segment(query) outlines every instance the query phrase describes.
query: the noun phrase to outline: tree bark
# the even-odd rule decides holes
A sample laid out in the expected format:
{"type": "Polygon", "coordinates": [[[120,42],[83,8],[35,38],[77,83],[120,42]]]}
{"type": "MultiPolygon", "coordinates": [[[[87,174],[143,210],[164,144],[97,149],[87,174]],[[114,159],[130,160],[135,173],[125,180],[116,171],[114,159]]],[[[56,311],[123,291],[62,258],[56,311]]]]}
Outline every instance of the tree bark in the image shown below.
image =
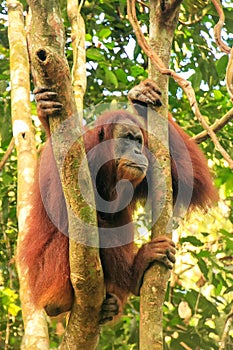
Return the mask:
{"type": "Polygon", "coordinates": [[[226,74],[226,84],[228,92],[232,101],[233,101],[233,48],[231,48],[231,50],[228,63],[226,74]]]}
{"type": "Polygon", "coordinates": [[[91,181],[83,143],[81,123],[77,115],[77,111],[73,94],[69,68],[64,52],[65,39],[58,1],[54,0],[27,0],[32,13],[29,38],[33,77],[36,86],[43,86],[57,93],[59,101],[63,106],[61,113],[54,117],[49,118],[52,140],[53,150],[62,181],[67,206],[69,221],[70,256],[71,279],[75,293],[75,300],[61,349],[95,349],[98,341],[99,326],[98,324],[99,314],[103,299],[103,275],[98,251],[99,241],[95,207],[91,181]]]}
{"type": "MultiPolygon", "coordinates": [[[[30,211],[30,198],[31,194],[28,190],[31,186],[34,180],[35,167],[37,160],[37,156],[31,118],[30,105],[30,91],[29,68],[29,63],[23,15],[23,8],[21,3],[15,0],[7,0],[9,28],[8,26],[8,35],[10,47],[11,96],[11,103],[12,117],[13,133],[17,150],[18,164],[18,179],[17,200],[18,232],[17,252],[19,252],[23,243],[24,236],[27,232],[27,217],[30,211]]],[[[20,349],[34,349],[49,350],[47,326],[44,310],[35,310],[34,306],[31,302],[30,294],[28,286],[27,271],[21,262],[17,260],[17,267],[20,284],[20,295],[25,332],[22,344],[20,349]]]]}
{"type": "MultiPolygon", "coordinates": [[[[168,123],[167,119],[168,113],[168,76],[162,74],[155,70],[150,61],[149,68],[149,78],[155,80],[162,93],[162,102],[163,104],[158,113],[152,107],[148,113],[149,148],[156,160],[153,165],[151,190],[152,202],[152,239],[160,235],[169,235],[171,239],[172,225],[172,206],[173,202],[172,195],[172,187],[170,165],[170,157],[168,137],[168,123]]],[[[162,310],[170,272],[165,267],[160,264],[156,263],[145,273],[144,280],[140,293],[140,350],[159,350],[163,349],[163,337],[162,326],[163,312],[162,310]]],[[[167,17],[162,5],[162,1],[156,0],[151,0],[150,5],[150,45],[153,50],[162,60],[166,67],[169,67],[171,47],[179,11],[179,6],[167,17]]],[[[166,3],[172,5],[171,1],[166,3]]]]}
{"type": "Polygon", "coordinates": [[[85,39],[85,24],[83,19],[80,13],[81,9],[78,5],[76,0],[67,0],[67,12],[69,20],[71,24],[71,35],[73,51],[72,83],[76,105],[79,114],[80,120],[82,120],[83,104],[83,99],[86,89],[87,82],[86,75],[86,62],[85,39]]]}

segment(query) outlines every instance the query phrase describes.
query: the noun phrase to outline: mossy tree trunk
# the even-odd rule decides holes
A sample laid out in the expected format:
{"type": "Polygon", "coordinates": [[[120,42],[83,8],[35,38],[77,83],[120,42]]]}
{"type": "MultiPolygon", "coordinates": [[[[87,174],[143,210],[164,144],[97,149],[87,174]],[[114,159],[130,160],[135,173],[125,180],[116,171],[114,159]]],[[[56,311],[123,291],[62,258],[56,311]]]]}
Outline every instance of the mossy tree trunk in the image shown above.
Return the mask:
{"type": "MultiPolygon", "coordinates": [[[[171,239],[172,231],[172,207],[173,203],[172,194],[172,187],[170,165],[170,160],[167,116],[168,118],[168,76],[160,74],[150,62],[149,67],[149,78],[155,80],[162,93],[162,102],[163,104],[158,113],[151,108],[148,114],[149,149],[155,156],[156,161],[153,166],[152,175],[152,220],[153,224],[152,229],[152,239],[160,235],[168,235],[171,239]]],[[[146,272],[140,294],[140,350],[159,350],[163,349],[163,339],[162,326],[163,312],[162,310],[170,272],[165,267],[160,264],[156,263],[146,272]]],[[[166,2],[158,0],[150,0],[150,45],[153,51],[159,56],[166,67],[169,67],[171,47],[179,11],[179,2],[174,0],[166,2]]]]}
{"type": "Polygon", "coordinates": [[[82,135],[82,125],[78,116],[73,92],[68,64],[64,53],[65,39],[63,26],[58,1],[54,0],[28,0],[31,13],[29,32],[29,49],[35,86],[42,86],[57,93],[59,102],[63,105],[62,112],[49,119],[52,140],[53,150],[62,181],[68,212],[69,222],[70,258],[71,278],[75,293],[75,300],[61,349],[95,349],[98,339],[99,328],[98,321],[100,308],[103,300],[103,277],[98,248],[98,232],[95,208],[88,205],[83,195],[83,191],[90,202],[94,204],[94,198],[90,176],[85,154],[82,135]],[[80,180],[82,185],[80,190],[80,180]]]}

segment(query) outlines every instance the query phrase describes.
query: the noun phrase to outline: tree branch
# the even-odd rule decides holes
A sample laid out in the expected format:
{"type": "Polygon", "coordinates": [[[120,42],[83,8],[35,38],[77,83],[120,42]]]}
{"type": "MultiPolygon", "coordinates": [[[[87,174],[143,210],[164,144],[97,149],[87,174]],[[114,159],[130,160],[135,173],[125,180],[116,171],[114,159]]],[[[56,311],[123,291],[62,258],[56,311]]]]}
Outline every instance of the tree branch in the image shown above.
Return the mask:
{"type": "MultiPolygon", "coordinates": [[[[216,133],[222,129],[227,123],[233,119],[233,108],[227,112],[221,119],[216,120],[216,122],[209,127],[216,133]]],[[[205,141],[206,140],[210,137],[206,130],[194,136],[193,138],[198,144],[205,141]]]]}
{"type": "Polygon", "coordinates": [[[80,12],[82,4],[78,5],[76,0],[67,0],[67,12],[68,16],[71,26],[71,35],[73,51],[72,82],[76,106],[82,123],[83,102],[83,98],[86,90],[87,81],[86,74],[86,62],[85,39],[85,24],[80,12]]]}
{"type": "Polygon", "coordinates": [[[136,0],[137,2],[138,3],[144,7],[148,8],[149,10],[150,8],[149,4],[146,3],[140,0],[136,0]]]}
{"type": "Polygon", "coordinates": [[[224,328],[222,337],[221,342],[219,349],[219,350],[223,350],[227,348],[227,339],[228,341],[229,332],[231,328],[233,321],[233,307],[227,317],[224,328]]]}
{"type": "Polygon", "coordinates": [[[224,25],[225,19],[225,17],[222,6],[219,0],[212,0],[213,5],[214,5],[217,12],[219,16],[219,20],[217,24],[215,25],[214,30],[215,39],[216,43],[220,50],[228,54],[230,53],[230,47],[229,47],[222,41],[221,36],[221,32],[224,25]]]}
{"type": "Polygon", "coordinates": [[[233,101],[233,49],[232,47],[231,52],[229,58],[228,64],[226,72],[226,83],[227,89],[232,101],[233,101]]]}
{"type": "Polygon", "coordinates": [[[216,149],[221,153],[224,158],[228,163],[231,169],[233,169],[233,161],[230,156],[226,151],[221,145],[217,137],[206,121],[204,117],[200,112],[196,98],[195,93],[190,83],[174,71],[170,69],[166,68],[163,62],[158,56],[151,48],[147,42],[143,34],[139,24],[137,20],[135,8],[135,0],[128,0],[128,6],[129,10],[128,14],[129,18],[134,30],[139,44],[145,53],[151,61],[161,74],[165,74],[171,76],[178,84],[184,91],[188,99],[193,112],[204,128],[215,145],[216,149]]]}
{"type": "Polygon", "coordinates": [[[15,143],[14,136],[11,140],[5,153],[3,156],[2,160],[0,162],[0,171],[2,171],[5,165],[14,149],[15,145],[15,143]]]}

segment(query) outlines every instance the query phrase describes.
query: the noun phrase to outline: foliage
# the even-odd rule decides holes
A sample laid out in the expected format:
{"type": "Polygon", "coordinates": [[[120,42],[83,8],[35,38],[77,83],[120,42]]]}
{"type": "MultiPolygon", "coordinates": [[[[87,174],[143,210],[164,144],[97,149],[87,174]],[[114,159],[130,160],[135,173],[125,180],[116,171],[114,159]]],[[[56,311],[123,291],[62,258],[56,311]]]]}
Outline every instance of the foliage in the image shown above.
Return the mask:
{"type": "MultiPolygon", "coordinates": [[[[176,234],[178,250],[177,264],[168,289],[164,310],[164,335],[165,349],[177,350],[186,348],[197,349],[218,349],[227,316],[232,309],[233,280],[232,275],[232,258],[233,238],[232,233],[233,209],[233,175],[210,140],[206,140],[201,146],[208,158],[215,177],[215,182],[220,191],[220,205],[207,216],[193,215],[176,234]]],[[[127,90],[147,76],[147,59],[135,41],[135,37],[127,20],[125,0],[101,1],[91,0],[86,1],[82,11],[86,24],[87,69],[88,83],[85,104],[89,108],[103,102],[110,102],[113,98],[125,102],[127,90]]],[[[210,124],[225,114],[232,106],[227,93],[224,80],[227,62],[227,56],[219,52],[214,41],[213,27],[219,19],[211,1],[196,1],[194,6],[189,0],[185,0],[182,6],[180,20],[176,31],[171,60],[171,67],[189,79],[193,86],[202,112],[207,118],[210,124]]],[[[0,234],[0,349],[19,349],[20,338],[22,334],[22,328],[17,277],[14,262],[17,233],[16,204],[16,157],[14,152],[0,174],[0,193],[1,209],[0,234]]],[[[10,111],[9,54],[7,35],[7,22],[5,3],[2,1],[0,11],[0,110],[1,114],[0,125],[0,156],[3,156],[12,137],[10,111]]],[[[113,327],[105,326],[102,331],[99,349],[138,349],[138,336],[139,302],[138,298],[132,298],[126,308],[123,318],[113,327]]],[[[170,109],[178,123],[192,136],[203,130],[194,117],[186,97],[174,81],[170,80],[169,96],[170,109]]],[[[226,17],[224,39],[230,47],[233,43],[232,24],[233,13],[231,0],[223,1],[224,11],[226,17]]],[[[219,141],[229,153],[233,151],[232,121],[218,133],[219,141]]],[[[148,12],[142,5],[138,5],[137,14],[146,35],[148,31],[148,12]]],[[[71,65],[72,59],[72,51],[70,47],[70,30],[63,1],[61,3],[67,35],[67,55],[71,65]]],[[[51,325],[51,346],[56,349],[59,339],[58,326],[51,325]]],[[[233,345],[233,330],[231,329],[226,350],[231,349],[233,345]]],[[[40,130],[37,135],[38,141],[41,136],[40,130]]],[[[36,108],[33,101],[32,112],[36,108]]]]}
{"type": "MultiPolygon", "coordinates": [[[[229,219],[224,215],[221,206],[208,214],[205,224],[202,217],[194,215],[185,226],[179,229],[179,252],[175,272],[168,291],[168,297],[165,304],[164,319],[165,329],[167,330],[165,338],[167,345],[164,349],[183,349],[182,342],[193,349],[195,343],[195,349],[219,349],[219,341],[221,338],[226,317],[230,312],[232,305],[232,266],[228,259],[231,254],[233,239],[232,234],[228,232],[233,228],[229,219]],[[224,216],[225,223],[221,222],[224,216]]],[[[226,350],[232,348],[232,338],[230,339],[226,350]]]]}
{"type": "MultiPolygon", "coordinates": [[[[1,248],[0,253],[0,313],[1,317],[0,328],[0,348],[5,349],[7,344],[16,349],[22,336],[22,321],[20,309],[19,292],[19,288],[14,261],[15,246],[17,238],[16,204],[16,158],[14,154],[12,154],[11,158],[3,170],[0,175],[0,200],[1,204],[0,225],[0,244],[1,248]]],[[[0,152],[2,155],[5,149],[2,146],[0,152]]]]}
{"type": "Polygon", "coordinates": [[[118,322],[111,327],[107,325],[103,328],[100,341],[98,348],[100,350],[109,350],[113,349],[128,350],[138,349],[139,325],[139,297],[132,297],[129,302],[125,309],[124,315],[119,322],[118,322]]]}

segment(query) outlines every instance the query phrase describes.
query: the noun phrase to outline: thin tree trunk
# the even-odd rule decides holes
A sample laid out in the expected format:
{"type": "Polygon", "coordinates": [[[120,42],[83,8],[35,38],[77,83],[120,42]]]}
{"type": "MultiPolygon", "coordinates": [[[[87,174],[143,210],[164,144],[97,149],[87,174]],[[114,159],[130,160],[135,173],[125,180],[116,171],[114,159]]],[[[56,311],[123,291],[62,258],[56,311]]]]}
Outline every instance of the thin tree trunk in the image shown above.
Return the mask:
{"type": "MultiPolygon", "coordinates": [[[[149,148],[156,160],[153,165],[152,176],[152,220],[153,224],[152,229],[152,239],[160,235],[167,235],[171,237],[172,227],[172,187],[170,167],[170,159],[168,135],[168,124],[167,120],[168,112],[168,77],[159,73],[150,63],[149,66],[149,78],[155,80],[159,87],[162,93],[162,100],[163,104],[158,113],[151,108],[148,114],[149,148]]],[[[146,272],[140,294],[140,350],[159,350],[163,349],[163,337],[162,326],[163,312],[162,310],[170,272],[163,266],[159,263],[155,264],[146,272]]],[[[162,60],[167,68],[169,64],[171,48],[175,28],[177,22],[178,8],[176,8],[169,18],[165,17],[165,10],[162,9],[162,1],[156,0],[150,0],[150,46],[162,60]]]]}
{"type": "MultiPolygon", "coordinates": [[[[17,200],[18,232],[17,252],[20,251],[23,240],[27,232],[27,219],[30,209],[30,198],[31,194],[28,190],[33,182],[37,156],[31,118],[30,105],[30,94],[29,63],[23,14],[23,8],[21,3],[15,0],[7,0],[8,12],[8,20],[9,22],[8,33],[10,48],[11,95],[11,104],[13,133],[17,150],[18,164],[18,179],[17,200]]],[[[25,332],[21,348],[24,349],[35,349],[48,350],[49,348],[47,326],[44,310],[36,310],[31,302],[30,294],[28,286],[27,271],[21,262],[17,260],[17,266],[20,284],[20,295],[25,332]]]]}
{"type": "Polygon", "coordinates": [[[69,20],[71,24],[71,35],[73,51],[73,56],[72,79],[72,83],[74,94],[77,110],[79,114],[80,120],[82,123],[83,107],[83,100],[86,89],[87,82],[86,75],[86,61],[85,38],[85,24],[83,19],[80,13],[81,8],[76,0],[67,0],[67,12],[69,20]]]}
{"type": "Polygon", "coordinates": [[[30,34],[29,38],[33,77],[36,86],[44,86],[48,89],[57,92],[59,101],[63,104],[62,112],[55,117],[51,117],[49,121],[52,134],[53,151],[61,178],[67,205],[69,221],[70,255],[71,280],[75,291],[75,300],[61,349],[95,349],[98,341],[99,327],[98,322],[100,309],[103,299],[103,275],[98,251],[99,242],[93,191],[82,138],[82,125],[77,115],[77,111],[73,94],[69,69],[64,52],[65,39],[58,1],[54,0],[27,0],[31,10],[30,34]],[[92,207],[86,203],[91,201],[92,207]]]}
{"type": "Polygon", "coordinates": [[[233,102],[233,48],[231,48],[231,52],[229,58],[226,74],[226,84],[228,91],[229,94],[233,102]]]}

